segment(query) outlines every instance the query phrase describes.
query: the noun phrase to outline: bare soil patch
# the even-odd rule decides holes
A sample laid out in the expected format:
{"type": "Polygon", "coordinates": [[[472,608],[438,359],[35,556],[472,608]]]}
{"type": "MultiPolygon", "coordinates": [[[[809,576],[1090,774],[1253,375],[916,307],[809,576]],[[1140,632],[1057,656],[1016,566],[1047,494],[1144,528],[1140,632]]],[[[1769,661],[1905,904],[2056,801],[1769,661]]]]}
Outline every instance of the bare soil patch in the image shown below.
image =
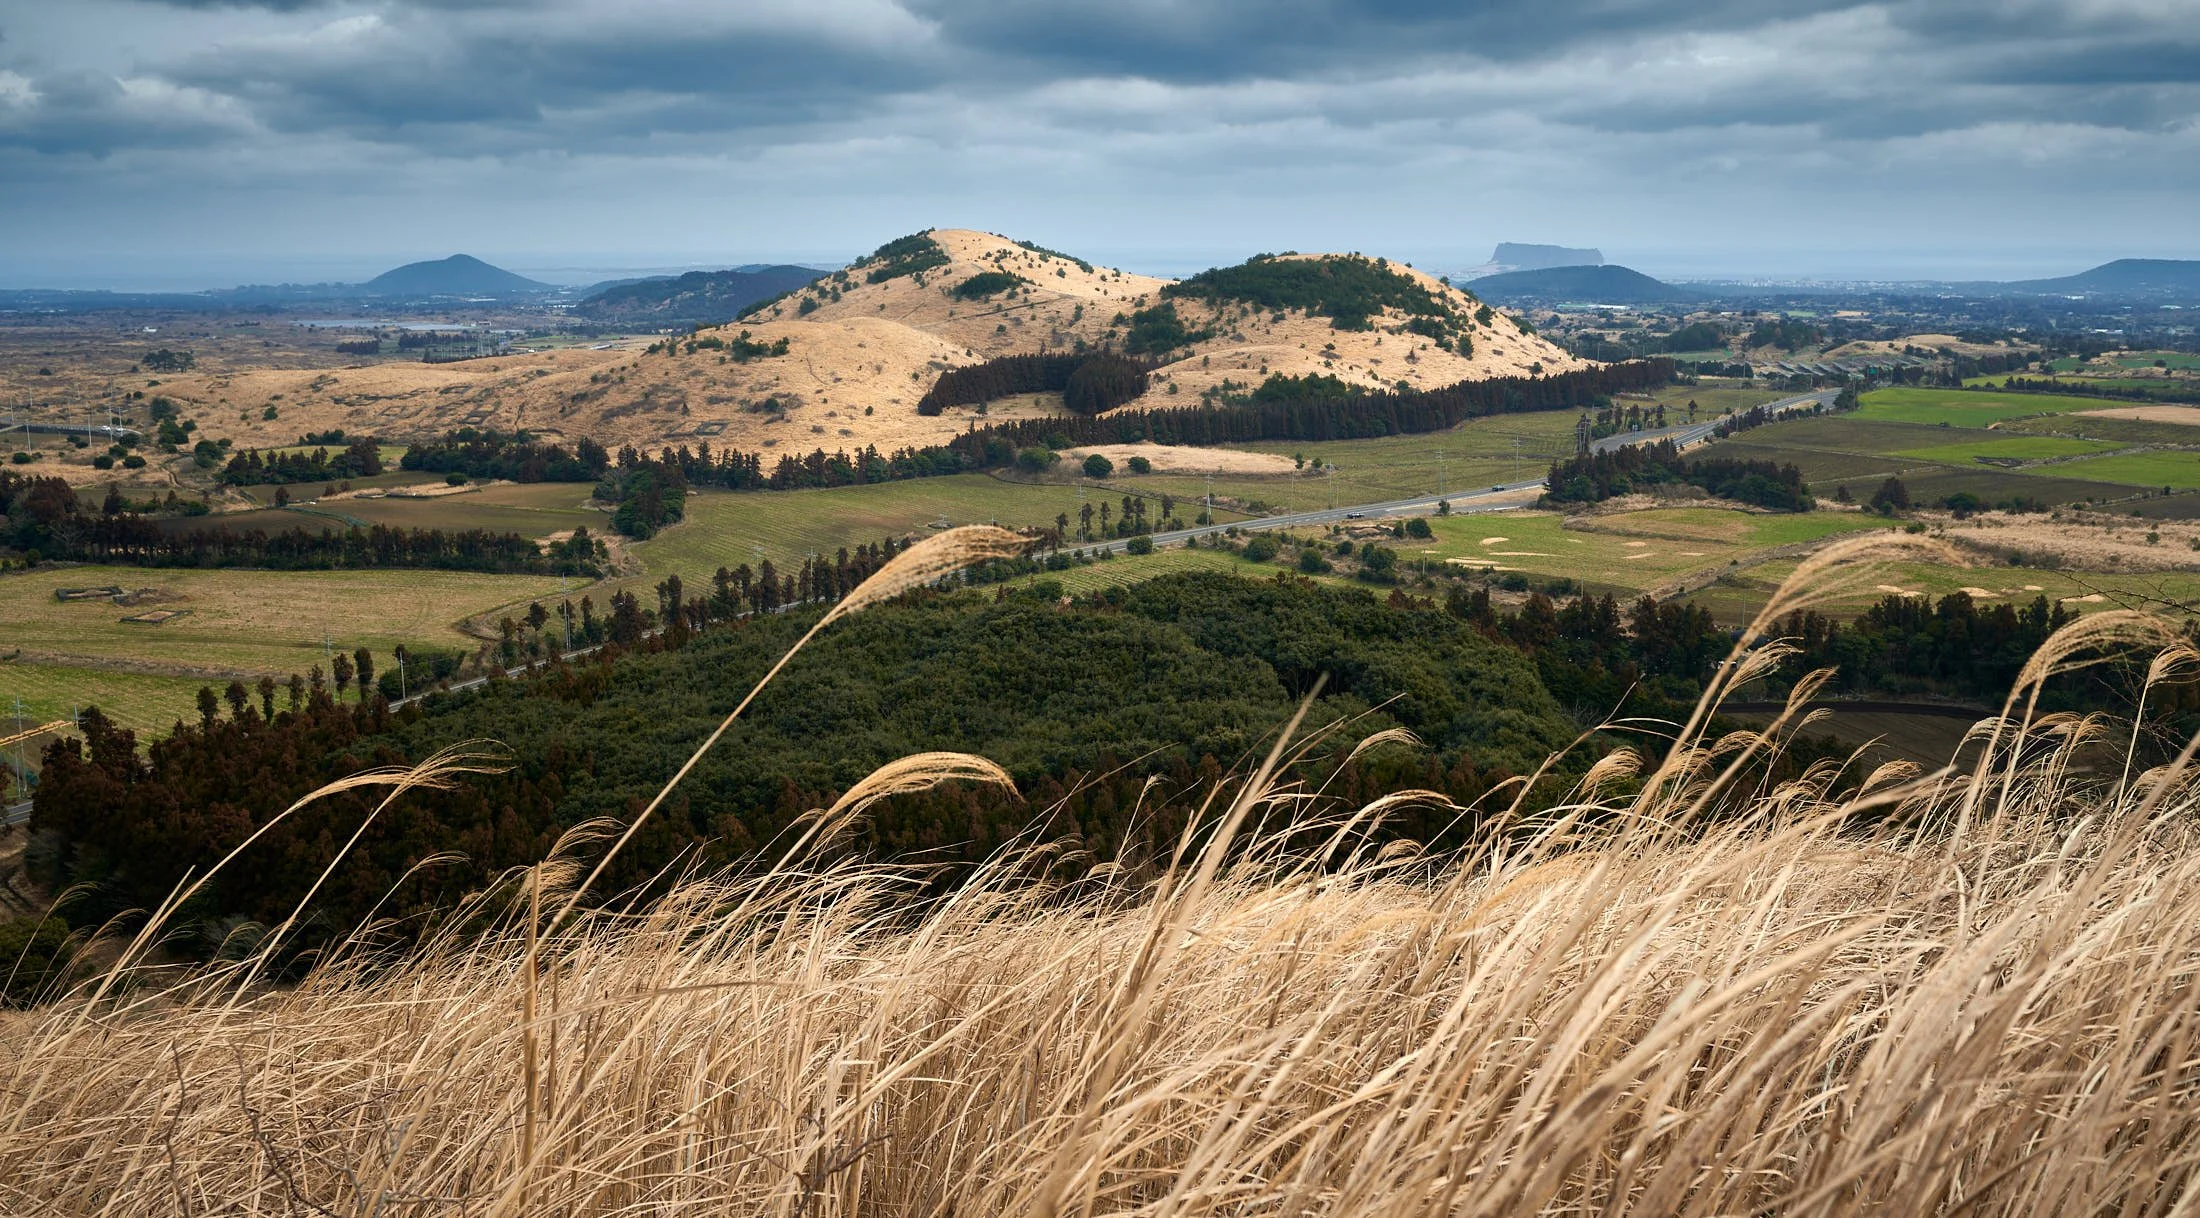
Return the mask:
{"type": "Polygon", "coordinates": [[[1150,462],[1155,472],[1171,473],[1293,476],[1300,472],[1288,456],[1218,448],[1193,448],[1144,443],[1094,446],[1067,450],[1062,454],[1066,461],[1077,462],[1094,453],[1104,456],[1122,473],[1132,457],[1142,457],[1150,462]]]}
{"type": "Polygon", "coordinates": [[[2020,555],[2026,565],[2068,570],[2115,573],[2200,570],[2200,521],[2172,521],[2119,517],[2098,513],[2063,513],[2059,519],[2033,514],[1994,513],[1983,513],[1963,522],[1945,518],[1940,531],[1947,541],[1997,563],[2020,555]]]}
{"type": "Polygon", "coordinates": [[[2144,405],[2083,412],[2083,417],[2096,417],[2166,423],[2200,427],[2200,406],[2168,405],[2144,405]]]}

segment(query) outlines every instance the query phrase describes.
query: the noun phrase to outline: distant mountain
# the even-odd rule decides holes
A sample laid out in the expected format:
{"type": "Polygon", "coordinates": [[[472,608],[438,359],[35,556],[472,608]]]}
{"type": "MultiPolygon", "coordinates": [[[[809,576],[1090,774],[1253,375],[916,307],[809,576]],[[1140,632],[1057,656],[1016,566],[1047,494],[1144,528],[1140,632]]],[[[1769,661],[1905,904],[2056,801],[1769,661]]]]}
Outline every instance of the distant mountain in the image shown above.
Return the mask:
{"type": "Polygon", "coordinates": [[[2068,277],[2007,283],[1999,286],[2018,292],[2048,294],[2081,294],[2127,296],[2167,296],[2200,298],[2200,260],[2120,259],[2068,277]]]}
{"type": "Polygon", "coordinates": [[[1596,266],[1604,263],[1600,250],[1593,248],[1577,248],[1538,244],[1503,242],[1497,245],[1489,261],[1481,266],[1459,273],[1461,278],[1478,278],[1517,271],[1538,270],[1562,267],[1596,266]]]}
{"type": "Polygon", "coordinates": [[[1495,247],[1491,262],[1510,266],[1517,270],[1535,270],[1565,267],[1602,265],[1604,261],[1599,250],[1595,248],[1576,248],[1553,245],[1503,242],[1495,247]]]}
{"type": "Polygon", "coordinates": [[[1472,280],[1470,290],[1484,299],[1500,302],[1535,300],[1619,304],[1633,304],[1687,301],[1701,298],[1703,293],[1671,285],[1620,265],[1579,265],[1502,273],[1472,280]]]}
{"type": "Polygon", "coordinates": [[[440,296],[508,296],[550,291],[552,286],[501,269],[468,255],[459,254],[440,260],[416,262],[390,270],[360,286],[362,293],[371,295],[415,297],[440,296]]]}
{"type": "Polygon", "coordinates": [[[599,286],[573,308],[575,317],[630,324],[664,325],[717,324],[732,320],[755,305],[818,280],[827,272],[800,266],[780,265],[724,271],[692,272],[675,277],[655,278],[599,286]]]}

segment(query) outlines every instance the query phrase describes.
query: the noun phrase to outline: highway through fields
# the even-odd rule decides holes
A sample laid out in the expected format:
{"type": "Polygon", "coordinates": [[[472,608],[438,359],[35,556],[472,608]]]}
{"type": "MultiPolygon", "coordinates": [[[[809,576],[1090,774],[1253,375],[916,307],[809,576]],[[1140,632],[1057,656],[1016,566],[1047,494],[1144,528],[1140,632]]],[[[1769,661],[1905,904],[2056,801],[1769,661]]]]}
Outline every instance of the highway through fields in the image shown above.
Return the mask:
{"type": "MultiPolygon", "coordinates": [[[[1428,494],[1395,500],[1268,516],[1226,524],[1214,524],[1145,535],[1156,547],[1186,542],[1221,533],[1320,526],[1352,520],[1431,509],[1447,501],[1453,514],[1475,514],[1512,509],[1518,505],[1504,498],[1520,491],[1544,488],[1544,477],[1530,479],[1496,484],[1479,491],[1428,494]]],[[[1619,434],[1592,441],[1592,451],[1606,452],[1622,447],[1668,440],[1683,450],[1708,442],[1723,419],[1649,431],[1619,434]]],[[[1839,391],[1825,390],[1780,399],[1765,406],[1769,414],[1781,415],[1831,404],[1839,391]]],[[[1079,547],[1087,551],[1123,552],[1132,539],[1125,538],[1079,547]]]]}

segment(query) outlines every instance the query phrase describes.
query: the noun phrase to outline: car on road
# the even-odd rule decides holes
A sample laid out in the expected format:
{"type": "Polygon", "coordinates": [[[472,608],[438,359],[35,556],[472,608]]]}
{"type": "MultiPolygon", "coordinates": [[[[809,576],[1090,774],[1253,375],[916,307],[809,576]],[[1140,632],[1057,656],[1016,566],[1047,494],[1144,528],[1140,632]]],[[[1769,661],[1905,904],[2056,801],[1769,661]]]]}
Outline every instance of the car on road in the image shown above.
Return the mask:
{"type": "Polygon", "coordinates": [[[1347,512],[1344,518],[1348,520],[1364,519],[1364,513],[1352,512],[1347,512]]]}

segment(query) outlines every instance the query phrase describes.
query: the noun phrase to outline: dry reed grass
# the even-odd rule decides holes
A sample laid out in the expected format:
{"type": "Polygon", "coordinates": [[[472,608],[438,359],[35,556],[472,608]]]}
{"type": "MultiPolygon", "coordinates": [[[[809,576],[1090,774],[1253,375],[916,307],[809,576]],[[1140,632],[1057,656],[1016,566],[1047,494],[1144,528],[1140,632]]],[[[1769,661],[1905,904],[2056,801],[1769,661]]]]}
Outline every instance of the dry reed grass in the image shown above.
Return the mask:
{"type": "MultiPolygon", "coordinates": [[[[11,1031],[0,1136],[0,1207],[16,1213],[627,1214],[2190,1213],[2200,1201],[2193,1148],[2200,1131],[2200,846],[2190,759],[2088,787],[2069,759],[2106,724],[2053,716],[1981,724],[1991,748],[1968,774],[1889,765],[1840,798],[1832,765],[1780,787],[1747,786],[1745,760],[1779,748],[1787,726],[1706,742],[1691,727],[1654,766],[1627,753],[1605,758],[1560,808],[1477,808],[1472,846],[1435,856],[1374,834],[1387,807],[1442,797],[1409,792],[1354,810],[1277,782],[1285,740],[1154,870],[1119,867],[1034,833],[950,895],[913,904],[923,873],[818,850],[867,799],[944,777],[998,780],[982,760],[937,754],[896,764],[825,812],[762,875],[686,878],[644,911],[543,912],[580,889],[577,855],[616,826],[587,826],[401,959],[345,945],[295,988],[242,987],[255,964],[217,966],[183,983],[88,987],[11,1031]]],[[[2153,623],[2091,618],[2050,642],[2029,677],[2153,635],[2153,623]]],[[[1871,557],[1852,547],[1819,563],[1820,577],[1871,557]]],[[[1730,686],[1764,661],[1733,659],[1730,686]]]]}

